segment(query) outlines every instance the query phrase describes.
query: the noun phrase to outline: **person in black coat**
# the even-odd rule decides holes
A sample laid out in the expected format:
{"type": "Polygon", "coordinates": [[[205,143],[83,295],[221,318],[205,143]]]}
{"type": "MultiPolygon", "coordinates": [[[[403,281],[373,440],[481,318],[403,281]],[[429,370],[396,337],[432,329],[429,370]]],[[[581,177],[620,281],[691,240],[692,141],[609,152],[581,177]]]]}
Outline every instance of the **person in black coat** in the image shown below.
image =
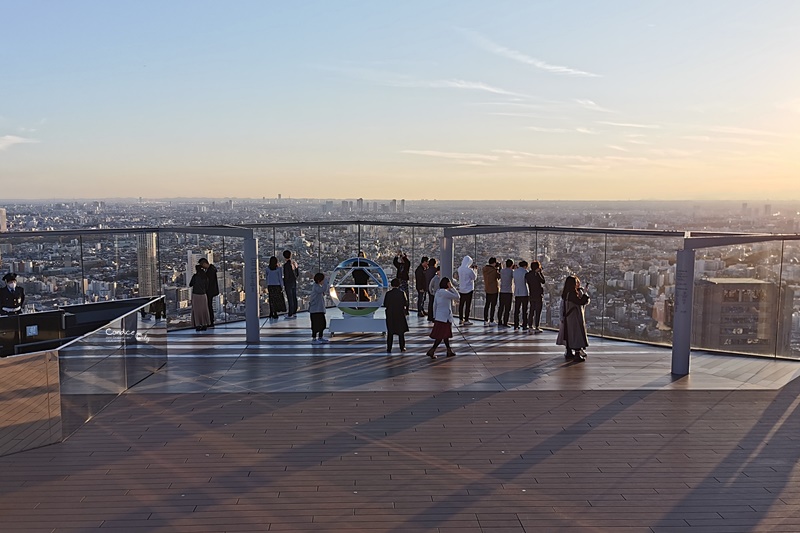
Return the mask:
{"type": "MultiPolygon", "coordinates": [[[[411,263],[406,254],[399,250],[393,261],[393,264],[396,269],[396,276],[400,281],[400,289],[405,293],[408,301],[409,293],[409,289],[410,271],[411,263]]],[[[408,308],[406,308],[405,313],[408,314],[408,308]]]]}
{"type": "Polygon", "coordinates": [[[543,274],[541,264],[537,261],[533,261],[531,265],[531,270],[524,276],[529,289],[530,309],[528,320],[530,331],[537,334],[542,332],[540,326],[543,303],[544,287],[546,280],[543,274]]]}
{"type": "Polygon", "coordinates": [[[17,315],[21,314],[25,299],[24,291],[22,287],[17,286],[16,273],[7,273],[2,279],[7,285],[0,289],[0,314],[5,315],[17,315]]]}
{"type": "Polygon", "coordinates": [[[401,280],[395,277],[391,282],[392,289],[385,294],[384,302],[384,306],[386,310],[387,342],[387,352],[391,353],[394,335],[398,335],[401,353],[405,351],[405,334],[409,329],[406,317],[406,310],[408,303],[407,296],[400,288],[401,280]]]}
{"type": "Polygon", "coordinates": [[[428,262],[429,258],[427,256],[423,256],[420,263],[414,272],[415,276],[415,284],[417,292],[417,306],[418,316],[426,316],[425,308],[425,304],[428,293],[428,286],[429,280],[426,281],[426,271],[428,268],[428,262]]]}
{"type": "Polygon", "coordinates": [[[212,264],[210,264],[206,258],[199,259],[199,265],[205,272],[207,280],[207,290],[206,295],[210,321],[209,327],[213,328],[215,316],[214,314],[213,303],[214,298],[220,294],[216,267],[212,264]]]}

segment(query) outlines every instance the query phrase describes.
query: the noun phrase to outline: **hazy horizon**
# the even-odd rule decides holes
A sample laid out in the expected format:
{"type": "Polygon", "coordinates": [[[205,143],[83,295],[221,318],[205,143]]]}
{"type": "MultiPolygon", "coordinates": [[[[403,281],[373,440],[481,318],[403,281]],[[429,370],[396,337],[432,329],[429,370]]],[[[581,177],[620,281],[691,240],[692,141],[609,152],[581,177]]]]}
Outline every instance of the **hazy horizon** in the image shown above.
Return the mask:
{"type": "Polygon", "coordinates": [[[22,201],[88,198],[240,198],[283,197],[546,201],[789,201],[800,200],[800,71],[790,68],[800,44],[800,3],[711,0],[705,2],[616,0],[611,2],[534,3],[521,1],[289,3],[244,1],[228,4],[189,1],[118,3],[84,0],[62,3],[0,0],[5,26],[0,38],[0,130],[0,177],[22,201]]]}

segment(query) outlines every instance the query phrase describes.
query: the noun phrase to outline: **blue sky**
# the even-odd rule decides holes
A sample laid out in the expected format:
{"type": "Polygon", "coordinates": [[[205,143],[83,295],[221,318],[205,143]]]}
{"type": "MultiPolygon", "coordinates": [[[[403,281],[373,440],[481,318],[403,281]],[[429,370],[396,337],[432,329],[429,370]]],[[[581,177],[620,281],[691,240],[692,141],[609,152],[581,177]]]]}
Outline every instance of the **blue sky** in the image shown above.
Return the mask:
{"type": "Polygon", "coordinates": [[[298,2],[79,1],[0,1],[0,176],[4,183],[14,180],[13,198],[235,196],[491,199],[799,199],[800,145],[800,73],[795,56],[800,47],[800,1],[701,1],[404,2],[352,1],[298,2]]]}

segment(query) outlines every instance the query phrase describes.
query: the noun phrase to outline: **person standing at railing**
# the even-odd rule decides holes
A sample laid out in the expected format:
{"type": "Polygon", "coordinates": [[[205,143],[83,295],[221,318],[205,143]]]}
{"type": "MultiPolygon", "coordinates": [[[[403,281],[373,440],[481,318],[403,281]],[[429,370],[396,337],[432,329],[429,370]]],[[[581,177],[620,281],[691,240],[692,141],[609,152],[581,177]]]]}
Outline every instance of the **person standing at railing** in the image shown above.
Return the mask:
{"type": "Polygon", "coordinates": [[[470,320],[470,315],[475,283],[477,276],[476,272],[477,266],[473,264],[473,259],[468,255],[463,257],[461,266],[457,270],[459,278],[458,281],[459,286],[458,290],[460,298],[458,311],[459,319],[459,325],[469,326],[473,324],[470,320]]]}
{"type": "Polygon", "coordinates": [[[209,312],[207,294],[209,284],[206,272],[200,264],[197,264],[195,273],[190,280],[189,285],[192,289],[192,297],[191,299],[192,307],[191,311],[192,323],[197,331],[205,331],[211,323],[209,312]]]}
{"type": "Polygon", "coordinates": [[[293,260],[291,251],[285,250],[282,254],[285,260],[283,267],[283,285],[286,292],[287,306],[287,314],[286,319],[295,319],[298,307],[297,288],[297,280],[299,276],[298,264],[293,260]]]}
{"type": "Polygon", "coordinates": [[[452,324],[453,320],[452,303],[459,299],[459,293],[454,289],[450,280],[446,277],[441,279],[434,301],[434,316],[435,320],[430,336],[434,341],[433,346],[428,350],[427,354],[431,359],[436,359],[435,352],[440,343],[444,342],[447,352],[447,356],[451,357],[456,355],[450,345],[449,339],[452,338],[452,324]]]}
{"type": "Polygon", "coordinates": [[[385,316],[387,332],[386,335],[387,345],[386,352],[391,354],[394,334],[398,336],[399,345],[401,352],[406,352],[405,333],[409,331],[406,315],[406,311],[408,304],[407,295],[402,289],[402,282],[399,278],[395,278],[390,281],[392,289],[387,292],[384,298],[385,316]]]}
{"type": "Polygon", "coordinates": [[[269,319],[278,319],[279,313],[286,312],[286,306],[283,294],[283,271],[278,265],[278,260],[276,256],[271,256],[266,271],[266,282],[268,294],[268,298],[270,309],[269,319]]]}
{"type": "Polygon", "coordinates": [[[434,322],[433,312],[434,298],[435,293],[438,288],[438,281],[435,287],[432,284],[433,279],[438,275],[439,269],[437,265],[437,260],[434,258],[430,258],[427,270],[425,270],[425,284],[424,286],[428,292],[428,316],[427,318],[428,322],[434,322]]]}
{"type": "Polygon", "coordinates": [[[540,326],[543,303],[544,286],[546,282],[541,265],[539,261],[533,261],[531,265],[531,269],[525,276],[526,282],[528,286],[530,301],[530,310],[528,320],[528,324],[532,332],[536,334],[543,332],[540,326]]]}
{"type": "Polygon", "coordinates": [[[23,288],[17,285],[17,274],[9,272],[2,277],[3,281],[7,284],[0,291],[0,314],[8,316],[22,314],[23,304],[24,306],[25,296],[23,288]]]}
{"type": "Polygon", "coordinates": [[[484,281],[484,287],[486,295],[484,310],[484,325],[487,326],[494,323],[495,312],[497,304],[499,292],[499,287],[500,273],[498,264],[496,258],[491,257],[486,265],[482,269],[482,273],[484,281]]]}
{"type": "Polygon", "coordinates": [[[505,263],[505,268],[500,270],[500,275],[498,317],[498,325],[508,327],[508,323],[513,299],[513,281],[514,263],[512,259],[507,259],[505,263]]]}
{"type": "Polygon", "coordinates": [[[514,329],[517,329],[528,330],[528,314],[529,294],[526,279],[528,272],[527,268],[528,264],[526,260],[521,260],[518,265],[513,274],[514,280],[514,293],[515,297],[514,304],[514,329]]]}
{"type": "Polygon", "coordinates": [[[209,312],[210,322],[208,327],[214,328],[215,316],[213,305],[214,298],[220,294],[216,267],[212,264],[210,264],[206,258],[199,259],[199,264],[204,270],[208,281],[207,304],[209,312]]]}
{"type": "Polygon", "coordinates": [[[399,250],[393,260],[393,264],[396,269],[396,278],[400,280],[400,289],[406,294],[406,303],[405,314],[408,315],[408,310],[410,270],[411,263],[406,254],[399,250]]]}
{"type": "Polygon", "coordinates": [[[427,256],[423,256],[418,266],[415,270],[415,285],[417,293],[417,304],[418,316],[423,317],[427,315],[425,308],[426,299],[428,294],[426,276],[426,272],[429,267],[429,259],[427,256]]]}
{"type": "Polygon", "coordinates": [[[584,348],[589,346],[585,320],[585,306],[591,301],[588,295],[581,285],[580,280],[575,276],[567,276],[561,296],[561,320],[556,344],[565,346],[566,350],[564,356],[567,361],[581,362],[585,361],[586,355],[584,348]]]}

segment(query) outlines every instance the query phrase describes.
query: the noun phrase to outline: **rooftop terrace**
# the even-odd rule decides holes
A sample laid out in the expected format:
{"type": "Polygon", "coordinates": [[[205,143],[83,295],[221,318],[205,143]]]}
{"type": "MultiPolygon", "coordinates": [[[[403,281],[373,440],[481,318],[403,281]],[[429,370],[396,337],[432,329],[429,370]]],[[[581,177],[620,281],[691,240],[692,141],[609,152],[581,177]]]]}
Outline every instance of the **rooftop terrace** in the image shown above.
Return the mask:
{"type": "Polygon", "coordinates": [[[412,316],[408,352],[387,355],[381,335],[341,335],[325,346],[310,345],[307,314],[294,321],[260,321],[262,344],[247,344],[244,323],[228,324],[206,332],[170,331],[168,365],[129,390],[63,443],[0,458],[0,509],[5,531],[391,531],[471,532],[592,531],[800,531],[800,477],[795,470],[799,455],[798,362],[692,352],[692,374],[676,378],[670,371],[671,349],[592,338],[587,363],[565,363],[551,330],[537,336],[475,324],[458,330],[454,342],[457,358],[427,359],[427,324],[412,316]]]}

